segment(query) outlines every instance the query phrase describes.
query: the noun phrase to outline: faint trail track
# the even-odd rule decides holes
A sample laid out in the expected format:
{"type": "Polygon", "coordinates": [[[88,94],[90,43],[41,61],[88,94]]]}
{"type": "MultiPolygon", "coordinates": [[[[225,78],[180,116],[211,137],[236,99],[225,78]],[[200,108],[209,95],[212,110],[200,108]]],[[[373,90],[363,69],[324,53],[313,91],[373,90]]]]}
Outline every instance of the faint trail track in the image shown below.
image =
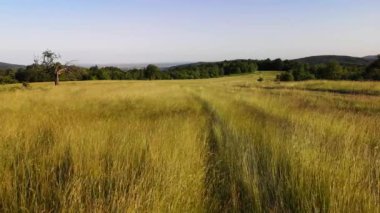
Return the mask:
{"type": "Polygon", "coordinates": [[[230,131],[208,101],[196,95],[192,96],[200,103],[208,121],[208,132],[209,130],[207,141],[208,147],[207,168],[205,181],[205,185],[207,189],[206,197],[209,208],[211,212],[215,211],[222,212],[243,212],[252,211],[254,208],[253,203],[254,199],[253,196],[246,187],[243,182],[231,169],[231,163],[226,161],[228,151],[226,147],[231,134],[230,131]]]}
{"type": "Polygon", "coordinates": [[[227,212],[249,212],[253,210],[262,211],[271,211],[277,209],[286,209],[289,211],[296,211],[301,210],[303,206],[301,202],[306,200],[322,212],[327,212],[329,199],[325,190],[327,186],[323,183],[317,181],[303,182],[299,176],[293,178],[295,182],[293,184],[300,185],[301,188],[313,188],[319,189],[322,191],[316,191],[313,197],[302,195],[300,191],[290,188],[286,185],[293,175],[302,170],[302,168],[293,168],[291,158],[288,154],[285,149],[281,151],[281,158],[277,159],[276,153],[272,146],[273,144],[265,139],[268,125],[275,128],[277,132],[283,132],[290,131],[291,124],[289,120],[277,117],[267,113],[260,109],[241,101],[229,100],[230,103],[235,106],[234,111],[248,113],[246,118],[254,124],[253,129],[243,129],[237,130],[227,124],[224,120],[229,118],[221,118],[217,111],[211,103],[204,98],[198,96],[194,96],[202,106],[206,117],[208,117],[209,135],[208,141],[209,155],[207,162],[208,167],[205,182],[208,187],[207,197],[211,206],[216,209],[227,212]],[[257,186],[247,185],[246,176],[251,180],[257,180],[257,186]],[[254,132],[250,135],[247,135],[243,132],[254,132]],[[256,187],[258,187],[255,193],[251,190],[256,187]],[[234,145],[235,149],[231,149],[234,145]]]}

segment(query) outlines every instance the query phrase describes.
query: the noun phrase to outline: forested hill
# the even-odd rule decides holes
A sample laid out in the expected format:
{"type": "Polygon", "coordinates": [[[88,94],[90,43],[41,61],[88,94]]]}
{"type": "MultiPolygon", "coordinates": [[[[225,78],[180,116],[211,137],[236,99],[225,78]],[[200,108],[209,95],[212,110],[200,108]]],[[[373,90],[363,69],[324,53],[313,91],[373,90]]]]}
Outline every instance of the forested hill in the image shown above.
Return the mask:
{"type": "Polygon", "coordinates": [[[378,58],[376,56],[372,57],[362,57],[364,58],[347,56],[327,55],[322,55],[320,56],[313,56],[292,60],[297,62],[311,64],[311,65],[324,64],[332,61],[336,61],[342,65],[348,65],[363,66],[367,66],[375,60],[378,58]]]}
{"type": "Polygon", "coordinates": [[[372,61],[376,61],[378,58],[378,56],[376,55],[371,55],[363,57],[365,59],[374,62],[372,61]]]}
{"type": "Polygon", "coordinates": [[[11,64],[0,62],[0,69],[14,69],[23,68],[26,66],[21,65],[11,64]]]}

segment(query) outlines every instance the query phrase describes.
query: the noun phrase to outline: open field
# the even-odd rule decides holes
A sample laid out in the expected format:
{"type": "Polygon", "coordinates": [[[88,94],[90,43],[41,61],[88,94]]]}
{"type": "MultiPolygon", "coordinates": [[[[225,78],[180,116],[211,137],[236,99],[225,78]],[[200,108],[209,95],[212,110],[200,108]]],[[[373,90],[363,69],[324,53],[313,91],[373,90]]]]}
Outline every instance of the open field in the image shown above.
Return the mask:
{"type": "Polygon", "coordinates": [[[0,212],[52,212],[64,210],[70,212],[116,212],[121,210],[129,212],[277,212],[380,212],[380,82],[354,82],[312,81],[297,83],[274,83],[275,72],[256,74],[205,80],[161,81],[108,81],[66,82],[55,88],[52,83],[36,83],[25,89],[18,85],[0,85],[0,212]],[[264,76],[265,82],[257,82],[258,76],[264,76]]]}

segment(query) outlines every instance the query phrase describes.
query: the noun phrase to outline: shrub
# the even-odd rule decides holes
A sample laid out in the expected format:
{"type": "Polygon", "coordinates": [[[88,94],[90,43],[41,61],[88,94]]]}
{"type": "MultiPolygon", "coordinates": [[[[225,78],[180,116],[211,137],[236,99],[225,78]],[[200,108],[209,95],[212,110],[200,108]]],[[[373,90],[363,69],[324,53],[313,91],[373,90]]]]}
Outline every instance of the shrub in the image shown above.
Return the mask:
{"type": "Polygon", "coordinates": [[[30,84],[27,82],[23,82],[22,84],[23,88],[30,88],[30,84]]]}
{"type": "Polygon", "coordinates": [[[8,84],[17,83],[17,80],[14,79],[9,76],[0,76],[0,84],[8,84]]]}
{"type": "Polygon", "coordinates": [[[283,73],[279,74],[281,75],[277,75],[277,79],[280,81],[294,81],[294,77],[292,73],[290,72],[285,72],[283,73]]]}
{"type": "Polygon", "coordinates": [[[378,58],[378,59],[370,65],[367,68],[364,74],[364,76],[366,79],[373,80],[380,80],[380,54],[378,58]]]}

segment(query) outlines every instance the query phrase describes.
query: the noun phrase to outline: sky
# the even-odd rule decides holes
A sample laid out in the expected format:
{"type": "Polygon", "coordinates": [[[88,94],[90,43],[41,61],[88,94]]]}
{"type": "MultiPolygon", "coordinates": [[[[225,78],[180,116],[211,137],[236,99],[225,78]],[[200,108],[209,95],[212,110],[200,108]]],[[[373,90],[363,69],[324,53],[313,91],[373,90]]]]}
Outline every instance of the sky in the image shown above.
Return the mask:
{"type": "Polygon", "coordinates": [[[316,1],[302,0],[122,0],[0,0],[0,61],[19,64],[30,64],[42,51],[49,49],[60,54],[63,61],[75,60],[79,63],[103,64],[108,63],[146,63],[175,62],[214,61],[233,59],[256,59],[275,58],[290,59],[307,56],[327,54],[361,56],[376,54],[380,53],[380,0],[320,0],[316,1]]]}

